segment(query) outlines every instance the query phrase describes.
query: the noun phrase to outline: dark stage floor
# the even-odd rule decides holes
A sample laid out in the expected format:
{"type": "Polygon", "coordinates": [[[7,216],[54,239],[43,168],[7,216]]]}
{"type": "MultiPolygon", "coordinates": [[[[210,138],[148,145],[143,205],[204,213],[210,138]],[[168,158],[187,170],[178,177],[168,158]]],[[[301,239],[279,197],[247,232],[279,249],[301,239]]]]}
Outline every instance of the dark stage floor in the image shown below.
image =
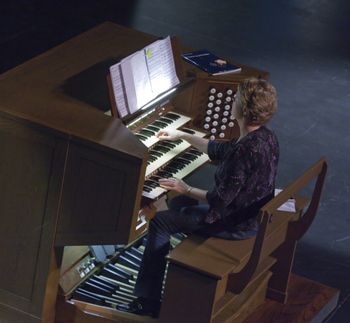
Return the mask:
{"type": "MultiPolygon", "coordinates": [[[[160,36],[178,35],[184,44],[198,49],[207,48],[222,56],[269,71],[272,83],[276,86],[279,94],[279,113],[270,124],[280,139],[281,153],[278,183],[281,188],[322,156],[326,156],[329,162],[329,169],[322,201],[316,218],[311,228],[298,246],[294,268],[296,273],[341,290],[340,300],[337,310],[327,322],[349,322],[350,312],[350,222],[349,218],[350,202],[350,174],[349,170],[350,152],[350,128],[347,124],[350,120],[350,2],[344,0],[310,1],[266,1],[250,0],[246,1],[224,0],[220,1],[198,0],[119,1],[115,0],[93,1],[72,1],[14,0],[0,3],[0,71],[3,72],[87,29],[107,20],[112,21],[160,36]]],[[[203,171],[212,174],[212,169],[208,167],[191,177],[189,181],[206,186],[203,171]]]]}

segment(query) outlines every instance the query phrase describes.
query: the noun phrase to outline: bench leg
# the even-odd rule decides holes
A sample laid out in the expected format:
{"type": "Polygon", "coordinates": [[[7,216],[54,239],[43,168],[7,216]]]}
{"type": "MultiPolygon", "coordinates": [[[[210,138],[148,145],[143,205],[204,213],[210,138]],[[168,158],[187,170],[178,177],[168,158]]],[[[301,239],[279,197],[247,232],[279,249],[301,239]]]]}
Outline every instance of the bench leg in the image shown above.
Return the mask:
{"type": "Polygon", "coordinates": [[[293,262],[296,245],[296,241],[287,239],[285,243],[277,249],[273,255],[277,260],[276,264],[272,268],[273,275],[270,280],[267,293],[267,297],[274,300],[282,303],[286,303],[288,295],[288,285],[292,266],[293,262]]]}
{"type": "Polygon", "coordinates": [[[211,322],[212,315],[216,292],[218,284],[218,280],[214,278],[187,269],[170,263],[168,269],[166,280],[165,290],[159,319],[159,323],[175,323],[196,322],[207,323],[211,322]]]}

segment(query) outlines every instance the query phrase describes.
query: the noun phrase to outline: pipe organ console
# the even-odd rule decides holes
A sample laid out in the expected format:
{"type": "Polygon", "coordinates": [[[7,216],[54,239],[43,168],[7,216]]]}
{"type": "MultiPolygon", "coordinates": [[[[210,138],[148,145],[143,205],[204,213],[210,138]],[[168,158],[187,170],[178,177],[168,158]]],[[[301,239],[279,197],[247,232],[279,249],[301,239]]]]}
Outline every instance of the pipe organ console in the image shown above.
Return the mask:
{"type": "MultiPolygon", "coordinates": [[[[179,47],[173,49],[177,74],[182,84],[186,84],[161,105],[152,107],[133,120],[123,121],[116,117],[111,117],[98,110],[109,110],[108,90],[100,90],[108,71],[107,62],[120,60],[155,40],[153,36],[110,23],[104,23],[0,76],[1,101],[0,106],[0,141],[1,145],[0,182],[5,191],[0,194],[0,315],[10,322],[54,322],[56,297],[59,289],[79,306],[90,312],[106,317],[101,322],[118,322],[118,317],[123,317],[122,322],[134,322],[138,320],[112,309],[116,303],[133,300],[132,290],[140,262],[147,222],[155,213],[154,202],[167,192],[158,185],[158,178],[171,176],[183,178],[208,161],[208,156],[198,151],[182,140],[173,142],[159,141],[155,134],[161,129],[173,128],[214,139],[229,139],[239,135],[239,129],[230,115],[230,106],[239,82],[249,76],[266,77],[268,73],[243,65],[240,73],[212,77],[181,61],[179,47]],[[89,252],[75,253],[76,247],[92,245],[118,245],[114,257],[101,269],[89,252]],[[67,87],[73,80],[79,80],[68,92],[67,87]],[[65,258],[68,254],[71,259],[68,267],[65,258]]],[[[82,313],[84,322],[100,322],[95,318],[82,313]]],[[[56,322],[66,322],[59,319],[61,311],[56,312],[56,322]]],[[[68,315],[69,310],[64,309],[63,315],[68,315]]]]}

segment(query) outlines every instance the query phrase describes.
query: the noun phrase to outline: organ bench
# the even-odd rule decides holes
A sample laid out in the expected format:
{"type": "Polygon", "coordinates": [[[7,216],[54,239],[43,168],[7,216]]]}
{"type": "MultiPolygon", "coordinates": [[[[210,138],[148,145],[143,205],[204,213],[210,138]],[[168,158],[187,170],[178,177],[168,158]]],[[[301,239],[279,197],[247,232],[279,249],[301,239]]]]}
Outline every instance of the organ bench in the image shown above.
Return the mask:
{"type": "Polygon", "coordinates": [[[185,240],[168,255],[169,267],[164,298],[159,322],[241,322],[259,305],[263,302],[266,296],[279,301],[283,303],[287,301],[288,291],[288,283],[292,265],[296,243],[307,230],[315,217],[326,173],[327,165],[326,160],[322,159],[291,183],[260,210],[260,225],[256,238],[234,241],[215,238],[204,239],[195,235],[191,236],[185,240]],[[299,191],[310,184],[314,178],[318,179],[310,199],[298,195],[299,191]],[[296,212],[279,211],[278,208],[287,201],[295,196],[296,212]]]}

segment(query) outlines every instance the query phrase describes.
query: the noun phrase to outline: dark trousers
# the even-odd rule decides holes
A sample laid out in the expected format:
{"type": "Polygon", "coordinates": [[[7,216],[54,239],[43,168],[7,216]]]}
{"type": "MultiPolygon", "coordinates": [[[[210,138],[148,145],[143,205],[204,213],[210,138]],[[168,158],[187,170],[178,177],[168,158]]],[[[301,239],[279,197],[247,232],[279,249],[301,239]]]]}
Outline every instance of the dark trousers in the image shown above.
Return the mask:
{"type": "Polygon", "coordinates": [[[165,256],[168,254],[170,245],[170,235],[178,232],[190,233],[205,227],[204,219],[209,209],[209,205],[198,205],[198,201],[183,195],[174,198],[169,204],[169,210],[157,212],[154,218],[150,221],[148,230],[147,241],[140,269],[135,287],[135,295],[153,300],[160,300],[161,296],[162,283],[166,266],[166,261],[165,256]]]}

